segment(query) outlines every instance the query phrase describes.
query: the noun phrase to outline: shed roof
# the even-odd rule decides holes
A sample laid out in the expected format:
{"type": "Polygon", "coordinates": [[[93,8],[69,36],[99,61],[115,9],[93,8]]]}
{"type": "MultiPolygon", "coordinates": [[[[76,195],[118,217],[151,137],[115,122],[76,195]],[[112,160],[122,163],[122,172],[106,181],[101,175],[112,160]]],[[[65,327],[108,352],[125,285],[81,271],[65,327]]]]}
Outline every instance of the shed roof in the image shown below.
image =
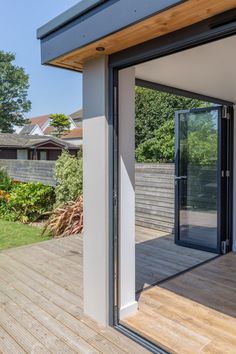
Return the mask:
{"type": "Polygon", "coordinates": [[[50,142],[50,143],[54,143],[55,145],[70,149],[76,149],[75,145],[69,143],[61,139],[54,137],[49,136],[33,135],[24,135],[5,133],[0,133],[0,147],[4,147],[25,148],[32,148],[42,144],[50,142]]]}

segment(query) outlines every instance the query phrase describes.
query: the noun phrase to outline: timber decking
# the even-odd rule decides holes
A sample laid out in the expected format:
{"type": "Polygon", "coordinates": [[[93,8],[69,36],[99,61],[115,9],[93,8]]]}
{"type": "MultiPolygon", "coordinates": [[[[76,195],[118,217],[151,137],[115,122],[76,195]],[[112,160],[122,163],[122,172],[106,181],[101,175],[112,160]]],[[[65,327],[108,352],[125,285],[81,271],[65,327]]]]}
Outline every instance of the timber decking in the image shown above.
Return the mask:
{"type": "Polygon", "coordinates": [[[236,354],[236,304],[235,300],[236,288],[236,253],[230,253],[226,255],[219,257],[184,274],[178,276],[160,286],[156,286],[142,293],[139,299],[139,310],[136,315],[125,319],[123,322],[126,326],[164,348],[171,353],[186,354],[204,353],[215,354],[236,354]]]}
{"type": "Polygon", "coordinates": [[[136,291],[139,291],[148,286],[161,282],[165,279],[184,271],[217,256],[215,254],[194,249],[179,246],[174,243],[174,238],[173,234],[166,233],[155,230],[136,226],[136,291]]]}
{"type": "Polygon", "coordinates": [[[105,328],[97,324],[83,315],[83,307],[82,280],[83,276],[82,267],[83,256],[82,245],[82,236],[75,236],[66,238],[48,241],[28,246],[0,252],[0,353],[14,354],[23,353],[51,353],[56,354],[79,353],[131,353],[136,354],[149,352],[112,328],[105,328]]]}

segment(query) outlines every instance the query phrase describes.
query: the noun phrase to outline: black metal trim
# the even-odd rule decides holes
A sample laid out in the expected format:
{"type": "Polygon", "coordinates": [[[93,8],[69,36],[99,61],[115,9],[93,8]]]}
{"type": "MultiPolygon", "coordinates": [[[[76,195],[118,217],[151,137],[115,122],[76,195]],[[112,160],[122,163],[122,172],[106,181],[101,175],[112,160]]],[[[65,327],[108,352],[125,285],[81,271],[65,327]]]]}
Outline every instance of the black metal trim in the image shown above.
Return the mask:
{"type": "Polygon", "coordinates": [[[142,346],[148,350],[152,353],[157,354],[171,354],[165,350],[158,347],[150,341],[145,338],[142,336],[136,333],[127,327],[123,325],[119,324],[114,327],[118,331],[142,346]]]}
{"type": "Polygon", "coordinates": [[[229,123],[229,158],[228,163],[229,163],[228,167],[230,172],[229,182],[228,189],[229,187],[228,210],[228,228],[229,226],[228,232],[229,242],[230,242],[228,251],[232,251],[233,245],[233,206],[234,186],[234,159],[236,156],[234,156],[234,126],[235,124],[234,119],[235,119],[233,106],[232,108],[231,106],[229,109],[230,118],[229,123]]]}
{"type": "Polygon", "coordinates": [[[195,99],[197,99],[211,103],[220,104],[222,105],[233,106],[233,103],[229,101],[220,99],[218,98],[200,94],[196,93],[192,91],[189,91],[170,86],[157,83],[137,78],[136,78],[135,82],[136,86],[138,86],[154,90],[156,90],[168,93],[185,97],[195,99]]]}
{"type": "Polygon", "coordinates": [[[113,142],[113,149],[111,149],[112,156],[113,160],[112,167],[112,172],[113,176],[112,181],[112,212],[111,216],[112,222],[112,232],[110,241],[112,246],[113,254],[112,252],[113,263],[112,267],[113,271],[113,277],[111,282],[113,290],[113,305],[111,310],[110,308],[110,313],[113,317],[110,321],[114,327],[119,323],[119,311],[118,307],[119,303],[119,291],[118,286],[119,263],[118,259],[119,255],[119,202],[118,204],[119,189],[119,134],[118,115],[119,89],[118,70],[110,69],[110,97],[112,100],[112,106],[113,124],[112,128],[113,142]]]}

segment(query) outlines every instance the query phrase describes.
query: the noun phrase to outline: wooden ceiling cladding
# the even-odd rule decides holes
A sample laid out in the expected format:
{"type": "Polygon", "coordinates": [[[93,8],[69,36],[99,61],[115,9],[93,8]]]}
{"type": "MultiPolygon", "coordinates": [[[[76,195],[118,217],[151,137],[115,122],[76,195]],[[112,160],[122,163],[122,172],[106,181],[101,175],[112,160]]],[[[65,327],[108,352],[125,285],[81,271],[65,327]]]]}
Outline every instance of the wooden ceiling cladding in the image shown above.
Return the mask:
{"type": "Polygon", "coordinates": [[[186,2],[171,8],[163,12],[159,13],[140,22],[88,45],[56,59],[50,62],[50,64],[56,66],[74,70],[77,71],[82,71],[84,62],[105,54],[111,54],[126,49],[130,47],[175,31],[196,23],[236,7],[236,0],[187,0],[186,2]],[[97,47],[103,47],[105,51],[96,51],[97,47]]]}

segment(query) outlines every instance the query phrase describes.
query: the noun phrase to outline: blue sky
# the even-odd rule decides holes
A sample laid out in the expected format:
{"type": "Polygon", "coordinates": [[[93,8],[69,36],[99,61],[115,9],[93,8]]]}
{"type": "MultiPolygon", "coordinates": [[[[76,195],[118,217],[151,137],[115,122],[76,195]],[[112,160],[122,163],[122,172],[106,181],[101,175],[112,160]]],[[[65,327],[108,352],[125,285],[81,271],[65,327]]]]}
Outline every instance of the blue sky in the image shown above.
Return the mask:
{"type": "Polygon", "coordinates": [[[82,74],[65,70],[40,65],[40,44],[36,37],[36,29],[47,22],[51,19],[70,7],[79,2],[78,0],[0,0],[0,50],[15,52],[16,56],[15,64],[24,67],[27,74],[29,74],[30,80],[29,98],[32,103],[32,108],[27,117],[52,113],[63,113],[68,114],[82,107],[82,74]]]}

